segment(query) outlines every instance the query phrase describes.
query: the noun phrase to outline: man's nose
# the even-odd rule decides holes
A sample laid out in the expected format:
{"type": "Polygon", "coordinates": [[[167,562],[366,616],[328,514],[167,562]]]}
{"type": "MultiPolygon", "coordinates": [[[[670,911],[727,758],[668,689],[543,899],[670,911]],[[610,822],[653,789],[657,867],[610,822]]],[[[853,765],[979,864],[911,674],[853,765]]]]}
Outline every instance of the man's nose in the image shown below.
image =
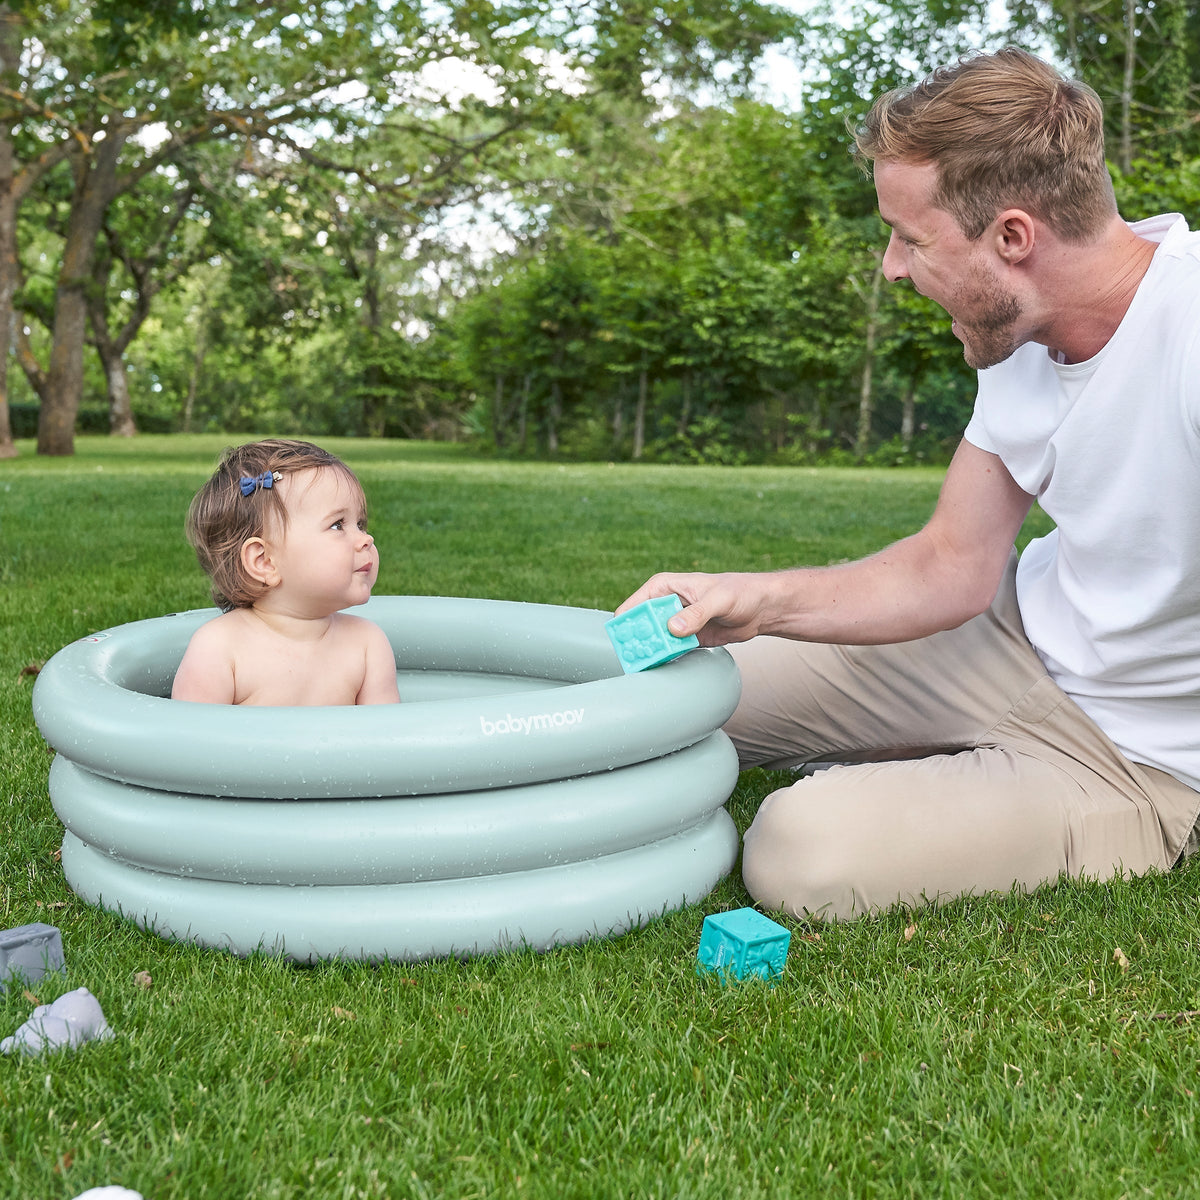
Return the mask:
{"type": "Polygon", "coordinates": [[[908,273],[904,258],[903,249],[894,231],[890,234],[882,263],[884,274],[888,281],[894,283],[907,277],[908,273]]]}

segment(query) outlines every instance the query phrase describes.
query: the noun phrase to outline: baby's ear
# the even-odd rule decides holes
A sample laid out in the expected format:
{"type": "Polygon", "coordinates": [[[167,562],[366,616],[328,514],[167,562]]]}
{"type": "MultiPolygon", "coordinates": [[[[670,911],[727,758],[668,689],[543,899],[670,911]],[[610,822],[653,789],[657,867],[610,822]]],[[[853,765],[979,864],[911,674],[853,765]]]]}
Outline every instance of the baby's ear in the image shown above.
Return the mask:
{"type": "Polygon", "coordinates": [[[259,537],[253,537],[243,542],[240,553],[241,562],[244,569],[251,578],[269,588],[277,585],[280,581],[279,574],[269,550],[263,539],[259,537]]]}

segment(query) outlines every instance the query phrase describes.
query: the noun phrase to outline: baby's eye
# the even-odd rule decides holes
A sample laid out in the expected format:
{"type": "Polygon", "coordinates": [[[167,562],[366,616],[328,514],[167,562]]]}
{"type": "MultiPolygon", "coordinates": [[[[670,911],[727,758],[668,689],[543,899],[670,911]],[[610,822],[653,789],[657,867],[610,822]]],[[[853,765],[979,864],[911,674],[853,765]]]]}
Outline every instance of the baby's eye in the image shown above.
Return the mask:
{"type": "Polygon", "coordinates": [[[368,520],[364,517],[358,520],[357,525],[358,529],[363,532],[366,532],[368,527],[368,520]]]}
{"type": "Polygon", "coordinates": [[[330,527],[331,530],[340,531],[344,528],[345,523],[343,519],[335,520],[330,527]]]}

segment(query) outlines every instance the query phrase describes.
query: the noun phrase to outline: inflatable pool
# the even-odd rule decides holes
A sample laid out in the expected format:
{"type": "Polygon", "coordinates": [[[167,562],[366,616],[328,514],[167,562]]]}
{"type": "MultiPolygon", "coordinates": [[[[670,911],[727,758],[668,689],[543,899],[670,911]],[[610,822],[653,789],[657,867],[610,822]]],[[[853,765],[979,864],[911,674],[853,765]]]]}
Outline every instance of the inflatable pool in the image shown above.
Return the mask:
{"type": "Polygon", "coordinates": [[[720,728],[737,703],[741,682],[724,650],[697,650],[653,671],[625,675],[606,636],[603,611],[457,598],[377,597],[358,610],[384,628],[395,651],[402,702],[398,707],[264,708],[203,705],[167,700],[174,672],[194,629],[217,614],[209,609],[136,622],[86,637],[60,650],[43,668],[33,692],[34,714],[42,734],[57,753],[50,776],[51,803],[66,829],[61,857],[68,882],[80,896],[162,935],[245,954],[261,950],[305,963],[330,958],[410,960],[569,944],[625,931],[707,894],[735,862],[738,836],[723,806],[737,779],[736,754],[720,728]]]}

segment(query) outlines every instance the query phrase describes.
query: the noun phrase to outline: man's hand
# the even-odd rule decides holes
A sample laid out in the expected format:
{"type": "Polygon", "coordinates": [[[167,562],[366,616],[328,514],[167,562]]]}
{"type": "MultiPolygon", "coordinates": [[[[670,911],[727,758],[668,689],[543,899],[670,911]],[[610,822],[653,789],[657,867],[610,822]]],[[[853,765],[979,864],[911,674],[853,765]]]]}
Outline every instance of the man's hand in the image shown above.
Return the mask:
{"type": "Polygon", "coordinates": [[[615,610],[619,614],[649,599],[676,594],[684,604],[684,609],[669,620],[668,628],[677,638],[695,635],[703,646],[716,646],[747,640],[762,632],[768,583],[772,576],[749,573],[706,574],[702,573],[661,573],[654,576],[615,610]]]}

